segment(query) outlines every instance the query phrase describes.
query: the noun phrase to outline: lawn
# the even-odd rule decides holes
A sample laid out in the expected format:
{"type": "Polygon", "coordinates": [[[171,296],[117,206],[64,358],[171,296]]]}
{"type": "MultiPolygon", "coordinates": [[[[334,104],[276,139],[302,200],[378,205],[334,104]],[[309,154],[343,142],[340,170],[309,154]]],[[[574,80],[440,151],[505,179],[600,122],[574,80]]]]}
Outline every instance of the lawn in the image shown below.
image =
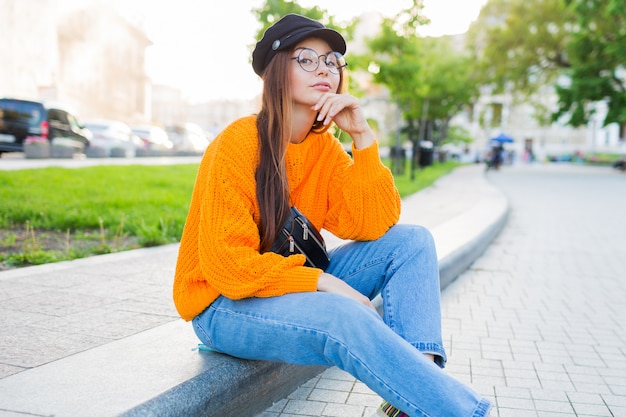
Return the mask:
{"type": "MultiPolygon", "coordinates": [[[[0,171],[0,261],[6,268],[54,262],[119,251],[178,242],[182,233],[198,164],[159,166],[134,165],[128,166],[100,166],[84,168],[48,168],[13,171],[0,171]]],[[[416,172],[415,180],[411,180],[408,167],[403,175],[395,175],[395,182],[403,198],[429,186],[440,177],[452,171],[459,164],[454,162],[438,163],[416,172]]]]}

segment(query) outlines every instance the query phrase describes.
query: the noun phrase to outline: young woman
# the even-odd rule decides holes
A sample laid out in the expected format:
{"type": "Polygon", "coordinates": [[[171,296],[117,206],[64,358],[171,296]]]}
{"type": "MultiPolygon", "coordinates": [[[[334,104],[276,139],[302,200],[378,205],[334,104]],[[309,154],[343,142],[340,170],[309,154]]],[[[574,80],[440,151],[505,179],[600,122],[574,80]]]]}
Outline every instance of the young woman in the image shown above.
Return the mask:
{"type": "Polygon", "coordinates": [[[490,408],[489,402],[441,370],[447,358],[442,344],[438,266],[433,239],[427,230],[419,226],[396,225],[402,205],[390,171],[381,163],[375,134],[367,123],[356,98],[343,92],[346,44],[341,34],[300,15],[287,15],[267,30],[253,52],[253,69],[264,81],[262,107],[258,115],[238,119],[217,136],[207,150],[200,165],[179,250],[173,294],[180,317],[191,322],[199,339],[214,350],[241,358],[287,362],[296,364],[337,366],[355,376],[386,400],[377,414],[392,416],[486,416],[490,408]],[[315,225],[351,242],[330,251],[330,265],[324,270],[306,266],[304,255],[283,256],[270,250],[293,205],[315,225]],[[328,129],[333,123],[352,137],[352,159],[328,129]],[[381,320],[370,300],[382,293],[384,314],[381,320]]]}

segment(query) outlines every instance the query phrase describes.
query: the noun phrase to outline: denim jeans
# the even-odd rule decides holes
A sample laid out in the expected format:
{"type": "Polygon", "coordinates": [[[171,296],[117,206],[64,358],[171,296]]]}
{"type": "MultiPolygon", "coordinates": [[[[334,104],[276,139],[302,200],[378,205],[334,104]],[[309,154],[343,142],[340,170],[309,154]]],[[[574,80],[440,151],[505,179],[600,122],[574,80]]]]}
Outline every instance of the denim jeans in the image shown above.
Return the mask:
{"type": "Polygon", "coordinates": [[[425,416],[487,416],[491,405],[470,388],[445,373],[441,368],[445,365],[446,355],[442,344],[439,271],[435,247],[431,234],[424,227],[409,225],[395,225],[382,237],[374,241],[348,243],[330,251],[331,262],[326,272],[340,278],[371,299],[381,293],[383,308],[383,319],[371,309],[342,295],[322,292],[294,293],[276,297],[232,300],[222,296],[193,320],[194,330],[201,341],[213,350],[241,358],[284,362],[296,364],[336,366],[354,376],[383,398],[412,417],[425,416]],[[428,359],[423,353],[435,354],[436,364],[428,359]]]}

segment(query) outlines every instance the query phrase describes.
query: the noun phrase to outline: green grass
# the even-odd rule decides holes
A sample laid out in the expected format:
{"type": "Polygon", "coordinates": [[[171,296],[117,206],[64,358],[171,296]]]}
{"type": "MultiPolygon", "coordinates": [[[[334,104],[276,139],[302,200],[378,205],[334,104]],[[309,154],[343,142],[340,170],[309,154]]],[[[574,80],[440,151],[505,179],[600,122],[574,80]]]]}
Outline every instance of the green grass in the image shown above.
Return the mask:
{"type": "Polygon", "coordinates": [[[617,161],[621,158],[625,156],[624,154],[606,153],[590,153],[585,155],[584,156],[584,162],[589,164],[596,165],[610,165],[617,161]]]}
{"type": "Polygon", "coordinates": [[[76,169],[58,168],[31,169],[15,171],[0,171],[0,228],[8,228],[29,223],[35,229],[64,231],[99,230],[105,229],[112,232],[122,226],[123,231],[146,240],[144,246],[174,241],[181,235],[198,164],[165,166],[102,166],[76,169]]]}
{"type": "MultiPolygon", "coordinates": [[[[403,198],[430,186],[439,178],[451,172],[463,164],[453,161],[449,161],[442,163],[435,163],[432,165],[415,171],[415,178],[411,181],[410,174],[410,161],[406,160],[406,166],[402,175],[394,174],[394,180],[397,188],[402,198],[403,198]]],[[[391,167],[391,161],[385,158],[383,162],[386,166],[391,167]]]]}
{"type": "MultiPolygon", "coordinates": [[[[47,168],[0,172],[0,233],[0,261],[18,266],[53,262],[138,247],[154,246],[177,242],[181,237],[198,166],[197,164],[163,166],[102,166],[72,169],[66,168],[47,168]],[[50,248],[51,234],[55,234],[54,249],[50,248]],[[122,242],[134,241],[130,248],[122,242]],[[21,245],[16,253],[17,242],[21,245]]],[[[445,162],[416,171],[416,178],[411,182],[408,165],[404,174],[394,177],[402,198],[429,186],[440,177],[450,172],[460,164],[453,162],[445,162]]]]}

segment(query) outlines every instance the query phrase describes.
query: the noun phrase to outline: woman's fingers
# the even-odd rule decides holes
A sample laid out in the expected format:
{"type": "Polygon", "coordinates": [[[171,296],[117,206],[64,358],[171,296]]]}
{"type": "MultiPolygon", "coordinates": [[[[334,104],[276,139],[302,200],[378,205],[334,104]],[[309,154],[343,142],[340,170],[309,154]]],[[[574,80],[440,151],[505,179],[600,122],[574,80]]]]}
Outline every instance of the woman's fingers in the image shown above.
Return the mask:
{"type": "Polygon", "coordinates": [[[365,128],[366,121],[361,112],[358,101],[355,97],[345,94],[336,94],[328,93],[323,95],[318,102],[313,106],[313,110],[318,112],[317,121],[323,121],[324,124],[328,124],[333,121],[341,128],[349,133],[352,129],[361,130],[365,128]]]}
{"type": "Polygon", "coordinates": [[[335,293],[343,295],[352,299],[376,311],[376,310],[369,298],[357,291],[342,280],[327,273],[322,273],[318,279],[318,291],[335,293]]]}

